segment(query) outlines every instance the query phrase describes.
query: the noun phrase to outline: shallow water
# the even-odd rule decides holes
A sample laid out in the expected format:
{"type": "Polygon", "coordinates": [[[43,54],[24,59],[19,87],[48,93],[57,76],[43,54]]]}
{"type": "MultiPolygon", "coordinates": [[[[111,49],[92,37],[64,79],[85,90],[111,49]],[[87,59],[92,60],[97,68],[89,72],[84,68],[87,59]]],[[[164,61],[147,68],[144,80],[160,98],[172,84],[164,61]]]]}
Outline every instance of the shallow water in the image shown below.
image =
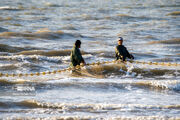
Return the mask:
{"type": "Polygon", "coordinates": [[[163,62],[168,63],[168,62],[180,64],[180,4],[179,0],[151,0],[147,1],[139,0],[128,0],[124,1],[110,0],[98,0],[95,2],[88,0],[50,0],[40,0],[36,1],[30,0],[26,0],[22,1],[18,0],[1,0],[0,5],[0,73],[7,74],[4,76],[0,77],[0,119],[31,119],[35,118],[50,119],[139,119],[180,119],[180,70],[179,66],[152,65],[128,62],[127,64],[115,63],[87,66],[75,71],[69,71],[53,74],[26,76],[6,76],[9,74],[21,74],[52,71],[62,69],[69,67],[70,60],[70,52],[76,39],[80,39],[82,42],[81,50],[84,58],[87,63],[107,61],[111,61],[115,59],[114,49],[117,44],[117,38],[121,35],[124,39],[124,44],[130,52],[135,56],[135,60],[140,61],[163,62]]]}

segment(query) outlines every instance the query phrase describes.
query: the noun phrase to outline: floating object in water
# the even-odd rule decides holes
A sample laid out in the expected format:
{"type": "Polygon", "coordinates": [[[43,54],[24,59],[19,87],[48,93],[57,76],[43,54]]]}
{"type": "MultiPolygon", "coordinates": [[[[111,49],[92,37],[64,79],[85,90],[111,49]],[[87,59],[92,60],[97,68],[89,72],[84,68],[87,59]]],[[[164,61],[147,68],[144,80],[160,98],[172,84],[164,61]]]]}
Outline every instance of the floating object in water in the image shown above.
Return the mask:
{"type": "MultiPolygon", "coordinates": [[[[180,66],[180,64],[176,63],[168,63],[160,62],[162,63],[154,62],[150,62],[152,61],[147,62],[143,61],[144,62],[140,61],[131,61],[133,60],[129,61],[115,60],[111,61],[105,61],[101,62],[99,61],[95,63],[94,62],[90,64],[88,63],[87,62],[86,66],[90,66],[91,64],[91,67],[96,65],[109,64],[107,63],[122,64],[120,63],[126,64],[128,62],[133,63],[133,62],[137,64],[143,64],[154,65],[169,66],[180,66]]],[[[34,73],[27,74],[29,73],[21,74],[23,73],[17,74],[13,74],[11,75],[7,73],[6,74],[0,73],[0,77],[11,77],[9,76],[13,77],[17,76],[19,77],[26,76],[26,77],[30,75],[31,76],[37,75],[35,76],[50,74],[54,74],[62,72],[69,71],[74,69],[79,70],[80,68],[85,66],[83,63],[82,65],[78,65],[75,67],[70,67],[65,69],[59,70],[55,71],[57,70],[55,70],[51,72],[51,71],[39,73],[40,72],[34,73]]]]}

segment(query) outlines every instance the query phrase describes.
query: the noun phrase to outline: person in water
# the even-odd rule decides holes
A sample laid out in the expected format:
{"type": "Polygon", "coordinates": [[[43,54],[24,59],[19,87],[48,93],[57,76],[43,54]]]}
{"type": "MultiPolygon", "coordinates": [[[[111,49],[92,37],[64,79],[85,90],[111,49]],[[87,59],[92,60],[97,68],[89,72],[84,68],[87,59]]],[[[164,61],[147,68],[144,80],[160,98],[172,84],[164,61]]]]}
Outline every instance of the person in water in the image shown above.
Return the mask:
{"type": "Polygon", "coordinates": [[[126,60],[126,56],[127,57],[130,59],[134,59],[133,55],[129,54],[128,50],[127,49],[123,44],[122,46],[123,42],[123,38],[121,37],[119,37],[118,42],[118,44],[115,49],[116,56],[116,60],[119,60],[120,59],[124,61],[126,60]]]}
{"type": "Polygon", "coordinates": [[[76,41],[72,49],[70,57],[71,61],[71,62],[70,66],[74,66],[75,68],[76,65],[80,65],[81,63],[86,64],[82,56],[79,48],[81,47],[81,41],[80,40],[76,40],[76,41]]]}

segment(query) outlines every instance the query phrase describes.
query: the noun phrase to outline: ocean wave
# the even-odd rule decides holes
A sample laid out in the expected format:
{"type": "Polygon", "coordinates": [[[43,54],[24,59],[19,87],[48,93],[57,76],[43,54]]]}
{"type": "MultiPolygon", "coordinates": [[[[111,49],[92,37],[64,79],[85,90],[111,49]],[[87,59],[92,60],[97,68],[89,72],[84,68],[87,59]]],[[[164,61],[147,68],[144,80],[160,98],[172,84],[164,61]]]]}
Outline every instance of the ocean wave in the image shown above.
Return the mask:
{"type": "Polygon", "coordinates": [[[127,92],[130,91],[129,86],[134,89],[143,89],[147,90],[163,92],[164,91],[170,91],[179,92],[180,90],[180,83],[176,80],[145,80],[123,81],[106,82],[96,81],[97,82],[91,81],[73,82],[63,82],[62,79],[59,78],[55,81],[57,82],[47,82],[47,83],[45,82],[49,80],[54,81],[51,77],[55,75],[47,75],[49,76],[45,78],[48,80],[44,80],[46,79],[42,77],[40,78],[36,77],[36,79],[28,79],[28,77],[24,77],[24,79],[16,80],[14,80],[0,79],[0,85],[4,86],[8,85],[21,84],[33,84],[33,86],[35,86],[37,91],[40,90],[66,88],[71,89],[69,88],[82,89],[86,91],[102,91],[106,90],[111,91],[122,91],[122,90],[127,92]],[[37,78],[38,80],[38,81],[36,80],[37,78]]]}
{"type": "Polygon", "coordinates": [[[19,59],[19,63],[7,64],[0,65],[0,71],[6,74],[7,73],[14,73],[14,74],[18,71],[25,71],[26,69],[26,72],[31,71],[35,72],[39,72],[41,70],[46,70],[48,69],[44,67],[39,65],[40,64],[31,63],[24,60],[26,59],[22,60],[24,62],[20,62],[20,60],[19,59]]]}
{"type": "Polygon", "coordinates": [[[121,91],[123,90],[128,91],[130,90],[126,87],[131,86],[133,88],[137,88],[155,90],[163,91],[164,90],[171,90],[175,92],[179,92],[180,90],[180,83],[176,80],[168,80],[164,81],[158,80],[149,80],[145,81],[141,81],[127,82],[129,81],[121,82],[62,82],[54,84],[55,83],[48,83],[50,84],[42,83],[37,83],[36,89],[40,88],[37,86],[40,86],[42,88],[50,87],[51,88],[57,87],[57,88],[61,87],[62,88],[68,88],[72,87],[75,88],[89,90],[87,91],[92,90],[96,88],[96,90],[99,89],[99,91],[102,90],[106,90],[108,89],[110,91],[117,90],[121,91]]]}
{"type": "Polygon", "coordinates": [[[19,84],[23,84],[28,81],[22,80],[10,80],[4,79],[0,79],[0,85],[3,86],[10,85],[19,84]]]}
{"type": "Polygon", "coordinates": [[[136,116],[132,117],[123,115],[121,116],[115,115],[117,116],[110,116],[94,115],[87,115],[89,116],[85,115],[84,116],[80,115],[62,115],[64,116],[54,117],[56,116],[52,117],[53,116],[49,117],[38,117],[40,116],[34,117],[23,117],[15,116],[17,117],[13,116],[9,117],[8,115],[8,117],[4,117],[4,118],[9,120],[20,119],[33,120],[31,119],[36,120],[37,118],[37,120],[41,119],[42,120],[47,120],[51,119],[54,120],[58,119],[63,120],[90,120],[103,119],[107,120],[105,119],[112,120],[179,120],[180,118],[180,117],[176,117],[162,116],[136,116]]]}
{"type": "Polygon", "coordinates": [[[19,69],[17,68],[19,67],[14,64],[9,64],[1,65],[0,63],[0,70],[3,71],[14,70],[19,69]]]}
{"type": "Polygon", "coordinates": [[[151,17],[143,16],[134,16],[126,14],[117,14],[112,16],[107,16],[103,19],[118,21],[126,22],[135,21],[141,21],[156,20],[163,20],[160,18],[151,17]]]}
{"type": "Polygon", "coordinates": [[[47,3],[46,1],[45,6],[50,7],[63,7],[63,6],[56,4],[48,2],[47,3]]]}
{"type": "Polygon", "coordinates": [[[77,30],[77,28],[70,24],[71,25],[66,25],[62,27],[62,29],[69,30],[77,30]]]}
{"type": "Polygon", "coordinates": [[[152,41],[147,44],[155,44],[159,43],[166,44],[180,44],[180,38],[176,38],[168,40],[152,41]]]}
{"type": "Polygon", "coordinates": [[[168,13],[167,16],[171,15],[172,16],[179,16],[180,15],[180,11],[173,11],[175,12],[168,13]]]}
{"type": "Polygon", "coordinates": [[[128,67],[127,65],[122,63],[117,63],[119,64],[112,64],[94,65],[89,67],[85,67],[79,70],[74,71],[74,72],[71,74],[79,77],[86,76],[91,76],[103,78],[105,77],[105,78],[113,75],[114,76],[120,76],[129,74],[133,74],[132,78],[133,77],[137,77],[136,76],[140,75],[144,77],[151,77],[162,76],[167,74],[168,75],[170,74],[174,76],[179,75],[176,73],[180,73],[180,70],[175,68],[173,69],[162,68],[164,67],[162,65],[161,68],[150,68],[150,66],[145,68],[140,68],[132,65],[128,67]],[[132,68],[131,69],[131,70],[128,69],[132,68]]]}
{"type": "Polygon", "coordinates": [[[175,72],[180,72],[180,70],[176,70],[162,69],[157,68],[153,69],[148,68],[150,69],[144,68],[145,69],[141,68],[135,68],[131,70],[133,71],[131,72],[134,72],[138,74],[140,74],[145,77],[148,77],[155,76],[153,77],[158,76],[162,76],[168,74],[176,75],[175,74],[177,73],[175,72]]]}
{"type": "Polygon", "coordinates": [[[116,14],[118,15],[110,16],[106,16],[105,19],[110,20],[117,20],[115,21],[123,20],[127,20],[128,19],[129,20],[134,18],[136,18],[132,16],[127,14],[116,14]]]}
{"type": "Polygon", "coordinates": [[[29,39],[34,39],[38,38],[43,39],[59,39],[63,37],[82,37],[82,35],[78,34],[69,33],[65,33],[62,31],[57,31],[53,32],[47,29],[41,29],[43,30],[38,30],[38,31],[33,33],[31,32],[4,32],[0,33],[0,37],[6,38],[17,37],[23,37],[29,39]]]}
{"type": "MultiPolygon", "coordinates": [[[[8,29],[7,29],[0,27],[0,32],[8,32],[8,29]]],[[[0,20],[1,22],[1,17],[0,20]]]]}
{"type": "MultiPolygon", "coordinates": [[[[92,53],[92,51],[90,54],[99,56],[100,57],[106,58],[110,58],[114,59],[115,57],[115,52],[107,51],[96,51],[92,53]]],[[[135,58],[156,58],[157,56],[151,53],[131,53],[135,56],[137,57],[135,58]]],[[[97,42],[93,42],[95,44],[104,44],[98,41],[97,42]]],[[[90,43],[92,44],[92,42],[90,43]]]]}
{"type": "Polygon", "coordinates": [[[104,26],[97,26],[92,29],[97,30],[108,30],[112,29],[112,28],[104,26]]]}
{"type": "Polygon", "coordinates": [[[168,58],[165,58],[153,59],[154,62],[172,62],[176,61],[172,58],[166,57],[168,58]]]}
{"type": "Polygon", "coordinates": [[[12,10],[13,11],[22,10],[22,8],[21,7],[17,7],[7,6],[2,6],[1,5],[0,10],[12,10]]]}
{"type": "Polygon", "coordinates": [[[0,44],[0,51],[3,52],[8,52],[13,53],[27,50],[34,50],[34,49],[38,50],[40,48],[28,47],[30,46],[23,47],[19,47],[11,46],[4,44],[0,44]]]}
{"type": "MultiPolygon", "coordinates": [[[[140,65],[141,67],[142,68],[136,67],[139,65],[134,65],[119,63],[118,64],[114,63],[108,64],[104,63],[103,65],[98,65],[98,64],[87,66],[81,67],[81,69],[78,69],[74,70],[74,69],[62,71],[63,73],[67,73],[63,75],[65,76],[76,77],[84,77],[97,78],[101,78],[118,77],[116,76],[123,77],[130,77],[135,78],[139,76],[143,77],[144,78],[148,77],[149,78],[155,78],[159,77],[159,79],[167,79],[166,75],[170,76],[175,78],[179,76],[180,71],[177,66],[177,68],[173,66],[174,67],[166,67],[160,66],[162,67],[152,66],[146,66],[144,69],[144,67],[140,65]]],[[[39,72],[38,71],[48,70],[48,68],[45,68],[39,65],[27,62],[28,61],[32,62],[33,61],[43,62],[46,61],[55,63],[59,64],[62,60],[63,61],[61,57],[51,57],[39,56],[35,55],[37,56],[13,56],[12,58],[8,56],[9,57],[5,56],[5,58],[14,59],[20,61],[26,61],[26,62],[19,64],[17,64],[19,69],[24,68],[28,69],[27,70],[39,72]]],[[[4,65],[0,66],[6,68],[17,67],[15,66],[2,66],[4,65]]]]}
{"type": "MultiPolygon", "coordinates": [[[[71,50],[69,49],[65,49],[63,50],[52,50],[46,51],[40,50],[36,50],[22,51],[15,54],[18,55],[29,55],[27,56],[33,55],[48,56],[48,57],[53,56],[70,56],[71,50]]],[[[82,55],[89,54],[88,52],[82,51],[81,52],[82,55]]]]}
{"type": "Polygon", "coordinates": [[[25,49],[18,47],[14,47],[4,44],[0,44],[0,51],[3,52],[15,52],[20,51],[25,49]]]}
{"type": "MultiPolygon", "coordinates": [[[[43,60],[47,61],[53,59],[51,60],[55,59],[54,60],[58,58],[56,57],[66,56],[70,56],[71,51],[70,49],[56,50],[48,50],[50,51],[44,50],[31,50],[18,52],[17,51],[18,50],[20,49],[15,49],[17,48],[15,47],[16,48],[12,47],[14,48],[13,51],[14,49],[16,50],[11,52],[15,52],[15,51],[18,53],[14,53],[14,55],[12,56],[0,56],[0,60],[27,60],[25,59],[29,60],[27,59],[32,60],[30,59],[35,60],[41,60],[39,61],[43,60]]],[[[88,52],[82,51],[81,52],[82,55],[89,54],[88,52]]],[[[9,50],[5,49],[7,50],[2,51],[4,52],[8,52],[12,50],[11,49],[9,50]]],[[[6,46],[8,49],[8,46],[7,45],[3,45],[1,46],[6,46]]],[[[21,51],[21,49],[25,49],[25,48],[20,48],[21,51]]],[[[11,48],[10,46],[9,48],[11,48]]],[[[28,49],[27,47],[26,50],[27,49],[28,49]]],[[[29,49],[31,49],[30,47],[29,49]]],[[[32,49],[34,49],[33,47],[32,49]]],[[[59,62],[58,60],[57,62],[59,62]]]]}
{"type": "Polygon", "coordinates": [[[153,110],[151,109],[155,110],[170,109],[180,109],[180,105],[179,104],[173,105],[153,105],[135,104],[104,104],[100,103],[94,104],[84,103],[80,104],[72,103],[55,103],[43,102],[35,100],[31,99],[33,100],[26,100],[19,102],[11,102],[1,103],[1,104],[5,105],[3,106],[13,107],[12,105],[21,107],[34,108],[43,108],[58,109],[62,109],[63,111],[72,112],[83,111],[90,112],[94,113],[93,112],[101,113],[101,111],[103,112],[111,110],[117,110],[121,111],[124,107],[124,109],[130,108],[128,109],[136,109],[153,110]],[[11,106],[8,106],[9,105],[11,106]]]}
{"type": "MultiPolygon", "coordinates": [[[[47,51],[37,50],[27,51],[23,51],[16,54],[18,55],[36,55],[51,56],[69,56],[71,52],[72,51],[68,49],[66,50],[55,50],[47,51]]],[[[86,52],[82,52],[83,54],[86,52]]]]}
{"type": "Polygon", "coordinates": [[[88,66],[83,68],[79,70],[73,70],[71,74],[69,75],[76,77],[87,77],[100,78],[104,78],[109,76],[113,73],[115,75],[123,75],[127,69],[125,65],[123,64],[115,64],[113,65],[98,65],[88,66]]]}
{"type": "MultiPolygon", "coordinates": [[[[8,21],[14,19],[11,17],[0,17],[0,21],[8,21]]],[[[3,31],[6,32],[8,31],[3,31]]]]}
{"type": "Polygon", "coordinates": [[[88,20],[98,20],[105,19],[103,17],[95,16],[87,14],[81,14],[83,15],[75,16],[67,16],[62,18],[62,20],[66,20],[70,21],[75,20],[81,21],[88,20]]]}
{"type": "Polygon", "coordinates": [[[156,80],[152,80],[154,81],[142,81],[134,83],[134,84],[142,87],[151,88],[162,90],[166,89],[171,90],[178,91],[180,88],[178,87],[180,84],[179,82],[175,80],[174,81],[172,80],[162,81],[156,80]]]}

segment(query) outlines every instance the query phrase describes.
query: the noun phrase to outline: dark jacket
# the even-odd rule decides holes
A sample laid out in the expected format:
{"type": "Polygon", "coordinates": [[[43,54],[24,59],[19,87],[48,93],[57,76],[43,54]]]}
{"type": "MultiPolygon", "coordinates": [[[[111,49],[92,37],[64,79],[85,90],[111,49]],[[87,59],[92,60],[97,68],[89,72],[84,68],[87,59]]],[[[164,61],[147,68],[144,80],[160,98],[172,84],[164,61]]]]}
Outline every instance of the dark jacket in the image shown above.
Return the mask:
{"type": "Polygon", "coordinates": [[[126,56],[127,57],[131,59],[134,59],[134,57],[130,54],[129,53],[125,46],[123,45],[119,45],[117,46],[116,46],[115,50],[116,56],[117,61],[119,59],[120,59],[124,61],[126,60],[126,56]]]}
{"type": "Polygon", "coordinates": [[[74,45],[74,47],[72,49],[70,57],[71,61],[70,67],[71,66],[81,65],[79,64],[82,62],[84,62],[84,59],[83,59],[79,48],[74,45]]]}

